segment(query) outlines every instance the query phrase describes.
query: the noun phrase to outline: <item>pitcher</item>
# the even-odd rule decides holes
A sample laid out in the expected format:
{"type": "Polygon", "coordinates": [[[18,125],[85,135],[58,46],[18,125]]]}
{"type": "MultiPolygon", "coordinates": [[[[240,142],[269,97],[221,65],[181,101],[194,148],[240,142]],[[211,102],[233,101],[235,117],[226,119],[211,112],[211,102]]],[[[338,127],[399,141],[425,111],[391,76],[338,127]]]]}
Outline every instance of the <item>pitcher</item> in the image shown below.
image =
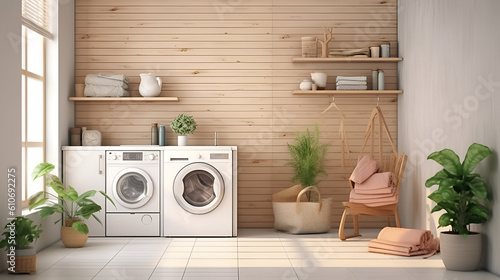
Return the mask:
{"type": "Polygon", "coordinates": [[[140,73],[141,81],[139,87],[139,93],[144,97],[155,97],[159,95],[161,91],[162,84],[162,80],[151,73],[142,73],[141,75],[140,73]]]}

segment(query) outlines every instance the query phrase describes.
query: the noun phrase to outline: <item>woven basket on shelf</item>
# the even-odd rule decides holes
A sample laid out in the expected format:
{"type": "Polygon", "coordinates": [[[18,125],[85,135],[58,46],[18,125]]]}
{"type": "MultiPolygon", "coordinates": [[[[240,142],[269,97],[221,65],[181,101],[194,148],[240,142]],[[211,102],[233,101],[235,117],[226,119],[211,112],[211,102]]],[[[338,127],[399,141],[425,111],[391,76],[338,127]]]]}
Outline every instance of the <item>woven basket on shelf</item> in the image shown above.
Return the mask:
{"type": "MultiPolygon", "coordinates": [[[[10,274],[19,274],[24,273],[35,274],[36,272],[36,255],[33,255],[29,256],[16,256],[15,259],[15,266],[14,271],[8,270],[10,274]]],[[[11,265],[8,266],[11,267],[11,265]]]]}

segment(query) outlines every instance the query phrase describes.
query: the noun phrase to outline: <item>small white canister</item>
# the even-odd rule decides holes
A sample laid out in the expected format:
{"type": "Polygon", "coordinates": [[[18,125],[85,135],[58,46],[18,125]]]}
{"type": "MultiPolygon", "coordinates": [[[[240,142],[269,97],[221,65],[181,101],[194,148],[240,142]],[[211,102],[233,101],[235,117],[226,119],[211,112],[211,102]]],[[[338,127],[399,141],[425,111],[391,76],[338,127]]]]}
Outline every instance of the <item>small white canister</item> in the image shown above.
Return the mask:
{"type": "Polygon", "coordinates": [[[299,86],[301,90],[311,90],[312,88],[312,84],[313,84],[311,80],[306,79],[304,80],[300,83],[300,86],[299,86]]]}

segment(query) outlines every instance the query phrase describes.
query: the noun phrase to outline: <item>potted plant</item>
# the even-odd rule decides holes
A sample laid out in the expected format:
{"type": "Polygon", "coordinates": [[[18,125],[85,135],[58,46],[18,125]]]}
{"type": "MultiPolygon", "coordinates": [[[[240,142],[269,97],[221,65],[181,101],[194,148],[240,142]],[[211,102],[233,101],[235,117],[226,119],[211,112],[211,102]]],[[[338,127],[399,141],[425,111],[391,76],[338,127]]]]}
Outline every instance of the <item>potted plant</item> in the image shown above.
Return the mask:
{"type": "Polygon", "coordinates": [[[18,216],[5,225],[2,235],[6,238],[0,241],[0,248],[5,248],[7,252],[8,271],[15,274],[22,273],[27,273],[32,274],[36,273],[36,251],[34,247],[30,245],[38,239],[42,231],[40,225],[33,225],[33,221],[27,218],[20,216],[18,216]]]}
{"type": "MultiPolygon", "coordinates": [[[[294,145],[287,143],[288,148],[291,158],[287,163],[286,166],[291,166],[294,170],[294,175],[291,182],[298,182],[304,188],[311,186],[318,186],[317,177],[321,175],[326,177],[327,173],[323,165],[325,159],[328,146],[327,144],[321,144],[319,138],[319,129],[316,123],[314,135],[307,129],[305,135],[297,131],[296,140],[296,144],[294,145]]],[[[311,197],[311,192],[307,192],[307,196],[309,200],[316,200],[316,197],[311,197]]]]}
{"type": "Polygon", "coordinates": [[[298,182],[299,184],[279,192],[272,195],[272,199],[273,211],[275,219],[274,225],[275,229],[293,233],[320,233],[330,231],[331,221],[332,198],[322,199],[317,186],[317,177],[321,175],[326,176],[327,174],[323,165],[326,155],[328,145],[320,143],[318,126],[316,125],[314,134],[307,129],[306,133],[302,134],[298,131],[295,145],[287,144],[291,157],[285,166],[291,166],[294,170],[294,175],[291,182],[298,182]],[[302,196],[305,192],[307,199],[304,200],[302,196]]]}
{"type": "Polygon", "coordinates": [[[196,122],[193,117],[193,116],[183,114],[179,114],[178,116],[174,118],[174,119],[170,125],[170,127],[175,133],[179,134],[178,139],[178,146],[186,146],[187,144],[187,134],[192,134],[196,130],[197,126],[196,122]]]}
{"type": "Polygon", "coordinates": [[[481,243],[481,234],[470,231],[470,223],[478,224],[486,222],[489,218],[489,211],[481,202],[489,203],[487,187],[480,175],[472,172],[479,162],[486,158],[492,153],[489,148],[476,142],[469,147],[462,164],[458,155],[450,149],[445,149],[433,153],[427,157],[443,166],[443,169],[427,180],[425,184],[428,188],[435,185],[440,187],[428,196],[433,201],[437,204],[430,212],[445,211],[439,218],[439,227],[451,226],[451,231],[440,233],[442,259],[447,269],[465,271],[475,270],[480,266],[482,244],[481,243]]]}
{"type": "MultiPolygon", "coordinates": [[[[56,196],[46,191],[41,191],[36,193],[29,198],[30,210],[36,208],[40,209],[39,215],[42,219],[56,213],[64,214],[62,218],[56,221],[56,223],[63,220],[61,231],[61,240],[66,247],[80,247],[84,246],[88,238],[88,227],[83,221],[92,217],[98,221],[102,226],[102,222],[93,214],[103,209],[91,199],[98,191],[91,190],[79,195],[73,187],[69,186],[65,187],[58,177],[49,173],[54,169],[54,165],[47,163],[41,163],[35,167],[32,176],[33,180],[45,175],[46,185],[51,187],[57,195],[56,196]],[[49,200],[49,196],[56,198],[56,200],[49,200]]],[[[104,192],[99,191],[104,197],[114,204],[114,203],[104,192]]]]}

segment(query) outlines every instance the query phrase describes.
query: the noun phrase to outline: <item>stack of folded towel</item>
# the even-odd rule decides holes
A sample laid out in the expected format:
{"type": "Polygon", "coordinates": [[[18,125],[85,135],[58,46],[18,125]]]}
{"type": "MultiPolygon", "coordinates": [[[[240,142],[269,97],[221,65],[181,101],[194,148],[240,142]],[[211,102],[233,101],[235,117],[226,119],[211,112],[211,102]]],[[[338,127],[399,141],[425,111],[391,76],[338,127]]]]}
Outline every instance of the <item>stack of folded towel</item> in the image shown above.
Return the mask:
{"type": "Polygon", "coordinates": [[[423,230],[403,228],[385,227],[381,231],[376,239],[369,241],[368,246],[368,251],[370,252],[387,254],[404,256],[427,255],[427,257],[431,256],[439,250],[439,238],[434,239],[432,233],[428,230],[423,230]]]}
{"type": "Polygon", "coordinates": [[[85,84],[84,95],[87,97],[116,97],[131,96],[128,90],[129,84],[128,77],[124,75],[120,74],[102,73],[97,74],[88,74],[85,79],[85,84]]]}
{"type": "Polygon", "coordinates": [[[337,76],[336,81],[336,89],[339,90],[366,90],[367,88],[367,77],[365,76],[337,76]]]}
{"type": "Polygon", "coordinates": [[[389,172],[376,173],[380,167],[377,162],[368,156],[364,156],[360,161],[349,178],[352,188],[350,195],[350,202],[361,203],[371,207],[383,206],[393,204],[398,202],[398,195],[394,181],[392,180],[393,174],[389,172]]]}

